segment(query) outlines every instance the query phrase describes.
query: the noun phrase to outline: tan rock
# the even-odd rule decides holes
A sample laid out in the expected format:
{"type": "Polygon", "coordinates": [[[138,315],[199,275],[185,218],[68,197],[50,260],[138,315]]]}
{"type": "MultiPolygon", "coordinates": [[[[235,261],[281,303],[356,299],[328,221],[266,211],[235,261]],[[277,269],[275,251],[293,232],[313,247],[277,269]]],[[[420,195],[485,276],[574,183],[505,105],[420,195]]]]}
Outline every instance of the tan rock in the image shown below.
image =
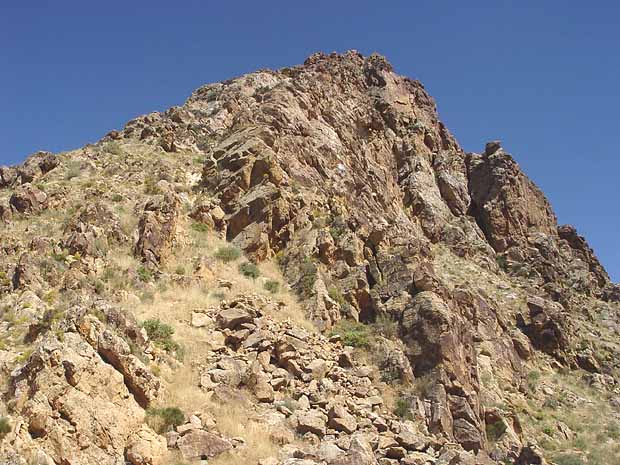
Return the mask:
{"type": "Polygon", "coordinates": [[[177,445],[185,460],[194,460],[204,458],[210,458],[215,457],[231,449],[232,445],[228,440],[220,438],[214,434],[201,430],[193,430],[183,436],[177,441],[177,445]]]}

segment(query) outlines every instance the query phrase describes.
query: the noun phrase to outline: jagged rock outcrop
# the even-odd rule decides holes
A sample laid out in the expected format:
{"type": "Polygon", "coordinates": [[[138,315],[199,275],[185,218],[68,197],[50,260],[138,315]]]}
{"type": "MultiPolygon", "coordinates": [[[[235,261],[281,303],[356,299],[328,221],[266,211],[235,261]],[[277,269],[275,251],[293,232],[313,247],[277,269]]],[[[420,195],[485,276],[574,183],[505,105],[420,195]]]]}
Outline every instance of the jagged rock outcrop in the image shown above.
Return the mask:
{"type": "Polygon", "coordinates": [[[549,202],[497,140],[487,143],[482,154],[464,152],[440,120],[435,105],[420,82],[396,74],[385,58],[351,51],[343,54],[314,54],[301,65],[276,71],[265,70],[198,88],[182,106],[136,118],[96,143],[66,154],[36,153],[18,167],[0,167],[0,387],[5,394],[0,409],[11,425],[0,449],[14,464],[27,459],[66,465],[87,463],[149,465],[181,456],[188,461],[230,455],[233,461],[255,447],[236,434],[226,435],[206,410],[233,403],[279,452],[258,461],[261,465],[376,465],[546,463],[545,454],[575,441],[575,432],[557,417],[560,411],[593,402],[593,392],[602,392],[596,407],[615,419],[620,378],[618,350],[620,286],[612,282],[590,247],[572,226],[559,226],[549,202]],[[177,381],[205,402],[184,413],[163,405],[177,381]],[[153,411],[170,415],[162,429],[145,425],[153,411]],[[286,317],[295,291],[306,317],[286,317]],[[182,360],[183,347],[170,337],[184,336],[190,359],[182,360]],[[245,253],[242,262],[235,248],[221,246],[224,239],[245,253]],[[586,388],[571,390],[578,376],[586,388]],[[271,279],[275,268],[282,270],[279,281],[271,279]]]}
{"type": "Polygon", "coordinates": [[[148,267],[157,268],[166,257],[175,238],[177,220],[179,212],[179,198],[171,191],[166,191],[165,193],[150,201],[146,204],[138,226],[138,240],[133,251],[148,267]]]}
{"type": "Polygon", "coordinates": [[[25,184],[25,185],[16,189],[9,201],[10,205],[14,211],[21,213],[37,213],[48,208],[48,199],[46,193],[29,184],[25,184]]]}

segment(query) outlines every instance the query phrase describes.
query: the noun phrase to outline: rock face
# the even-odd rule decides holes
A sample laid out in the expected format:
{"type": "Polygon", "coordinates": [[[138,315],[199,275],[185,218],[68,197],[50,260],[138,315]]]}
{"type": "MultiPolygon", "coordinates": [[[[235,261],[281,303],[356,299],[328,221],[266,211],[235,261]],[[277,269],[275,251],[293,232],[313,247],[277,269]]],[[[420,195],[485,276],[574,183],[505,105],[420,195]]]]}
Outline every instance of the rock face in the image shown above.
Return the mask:
{"type": "Polygon", "coordinates": [[[138,240],[135,246],[134,253],[143,260],[144,263],[150,267],[157,268],[165,258],[175,238],[176,225],[179,205],[179,200],[173,192],[168,191],[164,195],[160,196],[156,199],[150,201],[145,205],[143,214],[138,227],[138,240]]]}
{"type": "MultiPolygon", "coordinates": [[[[0,411],[1,457],[12,463],[147,465],[214,459],[270,465],[544,464],[547,452],[573,454],[576,445],[587,443],[560,418],[585,418],[582,406],[591,405],[609,424],[595,431],[614,435],[619,384],[620,285],[612,283],[593,251],[572,225],[559,226],[550,203],[498,140],[487,143],[482,153],[465,153],[439,119],[434,102],[420,82],[396,74],[386,58],[351,51],[343,54],[313,54],[302,65],[274,71],[265,70],[196,89],[182,106],[136,118],[96,143],[66,154],[35,153],[20,166],[0,168],[0,411]],[[211,417],[218,408],[243,419],[211,417]],[[184,400],[183,412],[168,401],[184,400]]],[[[602,450],[611,442],[611,435],[596,446],[602,450]]]]}
{"type": "Polygon", "coordinates": [[[100,358],[91,346],[75,333],[66,333],[64,343],[49,340],[45,342],[32,354],[23,367],[14,373],[11,382],[11,395],[15,399],[17,411],[22,413],[29,419],[28,423],[20,425],[17,434],[17,449],[25,451],[35,446],[34,440],[55,463],[118,463],[117,457],[122,457],[130,433],[139,428],[142,421],[142,410],[128,391],[123,381],[123,376],[100,358]]]}

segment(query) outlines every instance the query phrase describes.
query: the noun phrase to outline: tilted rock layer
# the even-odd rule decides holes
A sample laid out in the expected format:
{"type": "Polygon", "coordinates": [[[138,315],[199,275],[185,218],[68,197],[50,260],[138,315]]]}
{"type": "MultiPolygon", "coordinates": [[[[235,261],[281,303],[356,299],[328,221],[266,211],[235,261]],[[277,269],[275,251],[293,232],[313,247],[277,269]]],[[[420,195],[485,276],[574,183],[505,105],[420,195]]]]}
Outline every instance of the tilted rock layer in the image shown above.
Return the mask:
{"type": "MultiPolygon", "coordinates": [[[[268,418],[300,435],[315,449],[282,449],[280,456],[267,463],[391,464],[545,463],[536,432],[544,429],[551,440],[573,434],[569,426],[523,425],[518,411],[531,397],[544,406],[553,388],[535,389],[533,373],[572,373],[605,391],[606,398],[619,398],[618,286],[613,284],[592,250],[572,226],[560,226],[547,199],[498,142],[489,143],[482,154],[464,152],[439,118],[433,101],[419,82],[397,74],[382,56],[355,53],[311,55],[303,65],[276,71],[265,70],[197,89],[183,106],[134,119],[96,144],[57,158],[43,151],[32,156],[21,166],[0,168],[0,226],[8,231],[3,243],[3,300],[36,322],[30,325],[29,340],[37,347],[18,369],[4,356],[7,404],[23,427],[15,426],[5,442],[15,462],[20,448],[40,452],[50,464],[155,463],[164,448],[156,433],[143,425],[144,410],[161,397],[160,379],[134,352],[154,357],[152,344],[131,317],[92,299],[128,298],[126,287],[111,296],[88,277],[99,277],[114,253],[110,249],[126,250],[143,264],[132,273],[135,283],[169,279],[176,284],[208,275],[209,262],[200,259],[191,276],[172,276],[165,269],[183,245],[183,224],[191,222],[195,231],[208,230],[242,250],[255,263],[275,261],[303,304],[307,317],[323,333],[344,333],[344,342],[371,348],[380,379],[363,370],[339,337],[311,336],[294,327],[276,325],[261,318],[263,302],[236,300],[220,308],[191,313],[191,325],[212,332],[212,355],[200,362],[200,389],[223,398],[225,390],[246,389],[260,415],[269,415],[269,407],[278,411],[268,418]],[[53,232],[29,237],[29,243],[22,243],[18,222],[74,208],[56,239],[53,232]],[[91,311],[74,305],[58,327],[52,309],[45,309],[50,291],[87,295],[91,311]],[[68,183],[82,169],[107,180],[107,186],[68,183]],[[391,413],[382,397],[381,382],[401,395],[391,413]],[[118,216],[129,208],[137,220],[124,228],[118,216]],[[283,392],[292,392],[297,407],[294,411],[282,404],[283,392]],[[45,267],[39,257],[51,254],[63,267],[45,267]],[[82,194],[91,199],[86,206],[70,200],[82,194]],[[78,401],[86,407],[78,413],[70,409],[78,401]],[[115,211],[108,204],[122,202],[125,209],[115,211]],[[370,344],[360,338],[373,327],[370,344]],[[105,319],[94,318],[104,308],[105,319]]],[[[170,449],[180,450],[188,459],[234,453],[239,446],[233,441],[199,428],[182,427],[165,439],[170,449]]]]}

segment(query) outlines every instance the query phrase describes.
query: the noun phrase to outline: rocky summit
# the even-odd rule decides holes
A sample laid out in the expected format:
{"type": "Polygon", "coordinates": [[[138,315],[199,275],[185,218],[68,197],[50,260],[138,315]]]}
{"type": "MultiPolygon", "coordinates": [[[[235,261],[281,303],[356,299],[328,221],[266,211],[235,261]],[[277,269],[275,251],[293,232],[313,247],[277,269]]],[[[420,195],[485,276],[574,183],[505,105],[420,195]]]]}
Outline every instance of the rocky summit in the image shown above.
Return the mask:
{"type": "Polygon", "coordinates": [[[620,462],[620,286],[613,283],[584,238],[571,226],[558,224],[550,203],[499,141],[481,142],[481,153],[465,153],[439,118],[434,102],[420,82],[396,74],[386,58],[351,51],[343,54],[313,54],[301,66],[261,71],[196,89],[183,106],[136,118],[93,144],[65,153],[37,152],[19,166],[0,167],[0,465],[176,465],[196,463],[282,465],[479,465],[503,464],[612,465],[620,462]]]}

